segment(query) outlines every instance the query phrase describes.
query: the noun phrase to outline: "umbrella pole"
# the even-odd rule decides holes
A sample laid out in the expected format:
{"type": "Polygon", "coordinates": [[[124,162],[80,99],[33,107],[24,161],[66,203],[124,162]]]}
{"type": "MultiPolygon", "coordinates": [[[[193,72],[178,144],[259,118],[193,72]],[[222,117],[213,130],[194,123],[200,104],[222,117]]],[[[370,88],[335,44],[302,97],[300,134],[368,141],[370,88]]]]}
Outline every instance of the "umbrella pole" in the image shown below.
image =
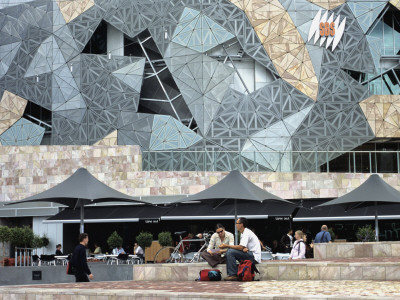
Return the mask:
{"type": "Polygon", "coordinates": [[[374,204],[375,208],[375,239],[378,243],[379,241],[379,234],[378,217],[377,207],[377,203],[375,200],[374,204]]]}
{"type": "Polygon", "coordinates": [[[81,203],[80,212],[80,233],[84,233],[84,208],[83,203],[81,203]]]}
{"type": "Polygon", "coordinates": [[[235,221],[234,229],[235,227],[235,245],[238,245],[238,234],[236,226],[237,218],[237,201],[235,198],[234,202],[234,206],[235,218],[234,223],[235,221]]]}

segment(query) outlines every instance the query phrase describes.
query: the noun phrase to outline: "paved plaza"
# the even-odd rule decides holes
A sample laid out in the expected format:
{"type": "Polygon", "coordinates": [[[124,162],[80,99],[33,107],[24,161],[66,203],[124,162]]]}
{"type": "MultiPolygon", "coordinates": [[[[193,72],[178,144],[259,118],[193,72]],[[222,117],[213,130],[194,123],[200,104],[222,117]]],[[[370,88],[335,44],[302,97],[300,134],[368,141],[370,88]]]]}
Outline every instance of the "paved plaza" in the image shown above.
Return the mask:
{"type": "Polygon", "coordinates": [[[47,299],[70,300],[75,299],[86,300],[100,300],[117,299],[121,300],[136,299],[210,299],[400,299],[400,281],[270,281],[238,282],[145,282],[127,281],[123,282],[99,282],[64,284],[7,287],[0,289],[0,299],[34,299],[38,300],[47,299]]]}

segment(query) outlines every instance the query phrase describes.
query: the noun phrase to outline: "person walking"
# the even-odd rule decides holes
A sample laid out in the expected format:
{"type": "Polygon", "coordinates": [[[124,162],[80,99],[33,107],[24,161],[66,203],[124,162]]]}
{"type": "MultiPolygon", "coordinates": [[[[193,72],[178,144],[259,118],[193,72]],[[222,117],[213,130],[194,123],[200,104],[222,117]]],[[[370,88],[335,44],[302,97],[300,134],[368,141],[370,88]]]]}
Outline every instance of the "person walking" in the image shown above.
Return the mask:
{"type": "Polygon", "coordinates": [[[293,259],[293,260],[298,259],[305,259],[306,251],[306,246],[303,240],[303,232],[300,230],[299,230],[295,232],[295,236],[296,240],[293,245],[289,258],[290,260],[293,259]]]}
{"type": "Polygon", "coordinates": [[[321,230],[316,236],[314,240],[314,243],[331,243],[331,236],[329,232],[328,233],[328,229],[327,225],[322,225],[321,230]]]}
{"type": "Polygon", "coordinates": [[[71,260],[71,265],[73,266],[75,278],[76,278],[76,282],[88,282],[94,278],[94,277],[89,268],[87,262],[86,250],[88,243],[89,239],[87,233],[81,233],[79,236],[79,244],[75,248],[71,260]]]}

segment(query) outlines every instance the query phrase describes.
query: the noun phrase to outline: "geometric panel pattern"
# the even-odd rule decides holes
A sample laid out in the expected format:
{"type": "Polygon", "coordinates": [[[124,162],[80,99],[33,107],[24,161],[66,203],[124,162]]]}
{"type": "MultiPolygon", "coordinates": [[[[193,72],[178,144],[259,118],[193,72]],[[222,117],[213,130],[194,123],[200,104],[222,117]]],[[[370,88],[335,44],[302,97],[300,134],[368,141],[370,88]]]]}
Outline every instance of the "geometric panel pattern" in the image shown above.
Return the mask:
{"type": "Polygon", "coordinates": [[[28,120],[21,118],[6,131],[0,135],[0,141],[2,145],[16,146],[35,145],[40,145],[44,134],[45,130],[44,128],[37,125],[28,120]]]}
{"type": "Polygon", "coordinates": [[[369,28],[383,9],[386,5],[387,1],[381,2],[374,2],[359,1],[355,2],[348,2],[349,6],[364,32],[365,34],[369,28]]]}
{"type": "Polygon", "coordinates": [[[214,47],[234,37],[234,35],[229,32],[208,17],[195,10],[189,8],[185,8],[181,16],[180,20],[173,36],[172,41],[200,52],[205,52],[214,47]]]}
{"type": "Polygon", "coordinates": [[[313,3],[319,6],[328,10],[330,10],[336,8],[336,7],[341,5],[347,2],[345,1],[347,0],[308,0],[308,1],[313,3]]]}
{"type": "Polygon", "coordinates": [[[390,3],[397,8],[400,9],[400,0],[390,0],[389,3],[390,3]]]}
{"type": "Polygon", "coordinates": [[[262,0],[254,1],[232,0],[230,1],[245,11],[257,34],[265,48],[278,72],[282,78],[291,84],[296,88],[316,101],[317,95],[318,80],[313,67],[306,45],[287,11],[277,0],[270,0],[266,1],[262,0]]]}
{"type": "Polygon", "coordinates": [[[198,52],[175,43],[171,43],[165,55],[165,60],[182,94],[184,99],[188,106],[200,129],[201,133],[206,134],[215,114],[216,113],[229,86],[233,81],[234,69],[212,58],[198,52]]]}
{"type": "Polygon", "coordinates": [[[94,1],[92,0],[71,0],[67,1],[61,0],[56,0],[56,1],[65,20],[68,23],[95,5],[94,1]]]}
{"type": "Polygon", "coordinates": [[[0,134],[4,133],[5,131],[15,123],[22,117],[26,107],[28,101],[8,91],[4,91],[4,92],[0,101],[0,134]]]}
{"type": "Polygon", "coordinates": [[[165,150],[180,149],[184,149],[199,142],[202,138],[192,131],[185,126],[177,120],[169,116],[156,115],[154,119],[151,137],[150,142],[150,150],[165,150]]]}
{"type": "Polygon", "coordinates": [[[4,76],[7,72],[11,63],[13,60],[21,44],[21,42],[16,42],[14,43],[2,45],[0,47],[0,78],[4,76]]]}
{"type": "Polygon", "coordinates": [[[114,131],[105,137],[101,140],[94,144],[95,145],[112,146],[118,145],[117,137],[118,139],[118,133],[116,129],[115,131],[114,131]]]}
{"type": "MultiPolygon", "coordinates": [[[[311,166],[335,157],[335,152],[328,152],[321,162],[310,150],[346,151],[352,149],[376,137],[398,137],[397,98],[384,97],[378,101],[371,95],[367,85],[388,62],[381,55],[396,55],[398,46],[394,42],[391,51],[384,42],[388,33],[397,41],[397,25],[383,24],[382,12],[387,1],[301,0],[240,0],[208,1],[186,0],[114,0],[52,1],[32,0],[20,5],[7,1],[0,6],[0,94],[4,97],[0,103],[0,134],[8,133],[8,141],[30,143],[39,128],[23,118],[25,113],[43,120],[53,144],[101,144],[140,145],[144,151],[186,149],[182,152],[158,154],[157,164],[166,169],[179,166],[182,170],[199,170],[199,165],[211,168],[212,161],[216,170],[239,168],[243,170],[309,170],[311,166]],[[346,19],[346,26],[341,40],[334,50],[306,41],[311,24],[321,7],[346,19]],[[105,53],[117,48],[111,41],[119,41],[121,48],[110,56],[105,53]],[[306,152],[290,155],[279,153],[285,150],[306,152]],[[116,34],[119,39],[107,38],[104,32],[116,34]]],[[[389,5],[386,14],[397,24],[393,10],[389,5]]],[[[391,0],[392,5],[398,5],[399,1],[391,0]]],[[[148,162],[153,163],[150,152],[148,162]]]]}
{"type": "Polygon", "coordinates": [[[242,151],[244,145],[248,140],[248,138],[257,134],[261,131],[271,127],[274,124],[292,115],[296,112],[301,111],[313,105],[314,101],[297,90],[289,84],[281,79],[278,79],[257,90],[249,95],[245,95],[232,89],[227,92],[207,134],[206,138],[216,144],[223,145],[228,149],[234,151],[242,151]]]}
{"type": "Polygon", "coordinates": [[[265,166],[272,170],[276,171],[279,167],[279,171],[287,171],[292,169],[290,159],[291,159],[290,154],[281,152],[292,151],[291,140],[291,136],[304,119],[313,106],[310,106],[292,115],[253,135],[249,138],[242,150],[242,156],[253,159],[254,155],[254,152],[256,152],[255,158],[256,162],[265,166]]]}
{"type": "Polygon", "coordinates": [[[368,121],[376,137],[381,138],[391,138],[400,137],[400,95],[373,95],[360,103],[360,106],[368,121]]]}

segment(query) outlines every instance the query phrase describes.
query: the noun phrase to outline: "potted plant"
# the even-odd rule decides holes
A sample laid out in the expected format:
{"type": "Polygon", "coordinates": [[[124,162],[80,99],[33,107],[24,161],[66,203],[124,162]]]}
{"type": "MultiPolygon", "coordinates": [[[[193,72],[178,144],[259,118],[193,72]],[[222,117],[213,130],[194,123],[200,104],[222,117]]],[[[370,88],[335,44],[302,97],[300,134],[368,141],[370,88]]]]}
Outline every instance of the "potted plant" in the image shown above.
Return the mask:
{"type": "Polygon", "coordinates": [[[1,260],[3,263],[4,266],[5,248],[5,244],[8,242],[10,242],[11,236],[10,228],[6,226],[0,226],[0,241],[2,244],[2,253],[1,260]]]}
{"type": "Polygon", "coordinates": [[[36,254],[38,248],[42,248],[42,238],[38,235],[35,234],[33,239],[32,242],[32,248],[36,250],[36,254]]]}
{"type": "Polygon", "coordinates": [[[370,242],[375,240],[375,232],[372,228],[371,225],[367,225],[363,227],[361,227],[359,228],[356,234],[357,240],[360,242],[370,242]]]}
{"type": "Polygon", "coordinates": [[[121,236],[118,235],[117,231],[114,231],[109,237],[107,240],[107,243],[109,247],[111,250],[117,247],[121,247],[122,245],[123,240],[121,236]]]}
{"type": "Polygon", "coordinates": [[[151,233],[147,232],[141,232],[137,237],[136,235],[136,240],[139,246],[140,245],[145,251],[145,248],[150,247],[152,243],[153,239],[153,235],[151,233]]]}
{"type": "Polygon", "coordinates": [[[49,239],[46,235],[45,233],[41,238],[41,248],[46,248],[49,244],[50,243],[49,239]]]}
{"type": "Polygon", "coordinates": [[[163,247],[171,246],[173,242],[173,240],[170,232],[160,232],[158,235],[158,240],[159,244],[163,247]]]}

